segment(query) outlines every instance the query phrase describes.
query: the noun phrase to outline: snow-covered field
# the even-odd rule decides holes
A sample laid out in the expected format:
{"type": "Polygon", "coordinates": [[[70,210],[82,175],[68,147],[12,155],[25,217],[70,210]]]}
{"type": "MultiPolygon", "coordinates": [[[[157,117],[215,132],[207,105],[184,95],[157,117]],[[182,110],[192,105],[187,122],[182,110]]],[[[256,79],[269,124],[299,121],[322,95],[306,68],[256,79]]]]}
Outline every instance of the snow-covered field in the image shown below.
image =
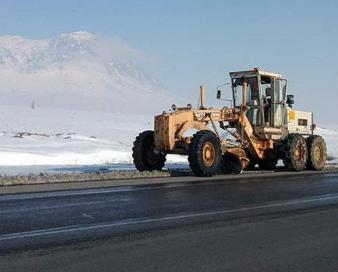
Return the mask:
{"type": "MultiPolygon", "coordinates": [[[[132,161],[131,152],[132,144],[136,136],[142,131],[153,127],[153,117],[149,115],[144,115],[109,113],[92,111],[75,111],[55,109],[34,109],[15,106],[0,106],[0,122],[2,131],[0,135],[0,173],[31,173],[48,172],[61,166],[68,166],[70,170],[75,166],[104,165],[108,167],[114,164],[116,169],[122,169],[131,168],[132,161]]],[[[181,156],[168,155],[168,163],[186,163],[186,158],[181,156]]],[[[80,171],[86,171],[85,167],[80,171]]]]}
{"type": "Polygon", "coordinates": [[[315,134],[321,135],[325,140],[327,146],[328,158],[328,163],[338,163],[338,125],[322,125],[324,126],[318,128],[315,130],[315,134]]]}

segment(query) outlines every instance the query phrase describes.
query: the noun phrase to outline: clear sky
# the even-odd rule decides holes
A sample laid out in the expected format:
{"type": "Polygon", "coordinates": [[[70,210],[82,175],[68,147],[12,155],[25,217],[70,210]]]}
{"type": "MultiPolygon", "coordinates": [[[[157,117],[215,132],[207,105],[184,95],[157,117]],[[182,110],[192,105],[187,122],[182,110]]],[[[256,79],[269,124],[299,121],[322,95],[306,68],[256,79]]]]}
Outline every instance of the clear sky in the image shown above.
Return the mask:
{"type": "Polygon", "coordinates": [[[143,50],[152,61],[148,69],[168,89],[178,94],[184,92],[189,96],[203,82],[214,97],[216,84],[227,81],[227,72],[259,67],[281,73],[289,79],[289,90],[296,95],[296,108],[314,110],[320,121],[328,123],[337,122],[338,89],[337,85],[338,73],[338,1],[292,1],[286,0],[282,1],[168,0],[121,0],[117,1],[99,0],[78,1],[72,0],[43,1],[23,0],[0,0],[0,35],[19,35],[31,38],[45,38],[64,32],[83,30],[97,33],[108,36],[117,36],[139,49],[143,50]]]}

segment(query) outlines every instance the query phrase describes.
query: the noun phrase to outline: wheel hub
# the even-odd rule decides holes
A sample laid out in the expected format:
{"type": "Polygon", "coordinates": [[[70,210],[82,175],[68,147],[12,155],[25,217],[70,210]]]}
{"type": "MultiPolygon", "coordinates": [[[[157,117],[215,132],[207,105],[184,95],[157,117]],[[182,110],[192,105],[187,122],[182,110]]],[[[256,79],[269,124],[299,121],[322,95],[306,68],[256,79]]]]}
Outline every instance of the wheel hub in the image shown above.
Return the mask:
{"type": "Polygon", "coordinates": [[[159,158],[159,154],[155,149],[154,145],[149,145],[146,149],[146,158],[149,164],[156,164],[158,162],[159,158]]]}
{"type": "Polygon", "coordinates": [[[304,151],[301,145],[298,145],[294,150],[294,157],[296,160],[300,160],[302,159],[304,155],[304,151]]]}
{"type": "Polygon", "coordinates": [[[322,159],[322,155],[323,153],[321,147],[318,145],[317,144],[314,148],[314,157],[316,161],[320,161],[322,159]]]}
{"type": "Polygon", "coordinates": [[[206,166],[210,166],[214,163],[216,155],[215,149],[213,145],[209,142],[206,142],[203,147],[202,156],[203,154],[203,160],[206,166]]]}

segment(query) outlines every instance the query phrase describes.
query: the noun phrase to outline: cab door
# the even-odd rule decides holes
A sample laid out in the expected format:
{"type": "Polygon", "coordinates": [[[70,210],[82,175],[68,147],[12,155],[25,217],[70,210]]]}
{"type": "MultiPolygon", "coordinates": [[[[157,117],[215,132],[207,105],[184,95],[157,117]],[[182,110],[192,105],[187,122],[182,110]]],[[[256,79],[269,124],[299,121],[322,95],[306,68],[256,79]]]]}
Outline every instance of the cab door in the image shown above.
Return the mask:
{"type": "Polygon", "coordinates": [[[272,82],[272,98],[271,109],[272,117],[271,119],[272,123],[271,125],[276,128],[280,128],[281,127],[285,124],[286,108],[285,104],[286,98],[286,91],[287,81],[283,79],[278,79],[274,78],[272,82]]]}

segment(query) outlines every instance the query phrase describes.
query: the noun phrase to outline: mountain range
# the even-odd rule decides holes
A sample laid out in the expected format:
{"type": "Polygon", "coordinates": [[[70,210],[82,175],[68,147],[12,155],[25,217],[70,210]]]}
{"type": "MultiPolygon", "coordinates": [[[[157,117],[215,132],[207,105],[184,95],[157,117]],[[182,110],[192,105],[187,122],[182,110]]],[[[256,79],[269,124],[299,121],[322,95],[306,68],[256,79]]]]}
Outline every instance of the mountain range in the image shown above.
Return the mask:
{"type": "Polygon", "coordinates": [[[58,108],[76,110],[86,110],[123,113],[127,112],[136,113],[154,113],[167,108],[174,102],[172,96],[157,82],[148,75],[139,63],[141,59],[145,57],[143,53],[120,40],[116,38],[106,38],[99,35],[83,31],[64,33],[48,39],[30,39],[17,36],[0,36],[0,105],[14,105],[49,108],[58,108]]]}

